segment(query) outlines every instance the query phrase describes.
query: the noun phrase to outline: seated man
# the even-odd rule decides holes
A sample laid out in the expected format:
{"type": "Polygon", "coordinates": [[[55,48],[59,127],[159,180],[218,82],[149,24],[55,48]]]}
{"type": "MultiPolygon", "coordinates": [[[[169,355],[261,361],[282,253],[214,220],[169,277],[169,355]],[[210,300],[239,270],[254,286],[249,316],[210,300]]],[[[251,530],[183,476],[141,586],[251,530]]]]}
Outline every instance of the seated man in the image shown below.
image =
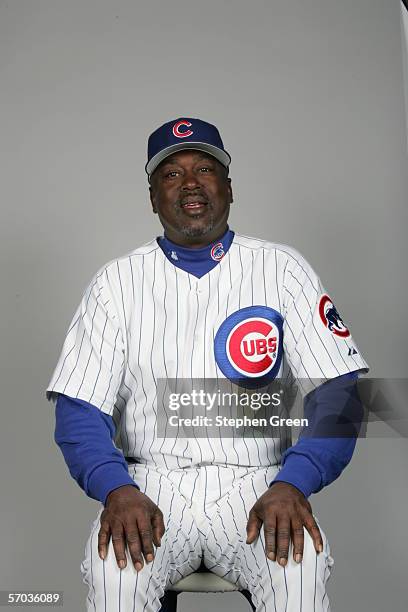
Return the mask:
{"type": "Polygon", "coordinates": [[[357,373],[368,369],[347,329],[312,268],[299,253],[290,247],[234,233],[227,225],[233,199],[229,171],[230,158],[215,127],[199,119],[178,119],[162,125],[149,137],[147,170],[152,208],[164,228],[164,235],[101,267],[89,285],[74,316],[46,396],[56,401],[56,436],[72,475],[89,496],[103,503],[91,530],[82,567],[83,577],[89,588],[88,611],[157,612],[166,588],[197,569],[202,561],[210,570],[250,592],[255,610],[316,612],[329,609],[326,586],[333,562],[326,536],[317,523],[307,498],[334,480],[351,458],[356,438],[302,436],[292,448],[280,436],[161,436],[157,429],[159,380],[197,379],[227,381],[261,389],[275,380],[296,378],[304,389],[311,419],[330,413],[335,405],[348,406],[358,422],[359,404],[354,389],[357,373]]]}

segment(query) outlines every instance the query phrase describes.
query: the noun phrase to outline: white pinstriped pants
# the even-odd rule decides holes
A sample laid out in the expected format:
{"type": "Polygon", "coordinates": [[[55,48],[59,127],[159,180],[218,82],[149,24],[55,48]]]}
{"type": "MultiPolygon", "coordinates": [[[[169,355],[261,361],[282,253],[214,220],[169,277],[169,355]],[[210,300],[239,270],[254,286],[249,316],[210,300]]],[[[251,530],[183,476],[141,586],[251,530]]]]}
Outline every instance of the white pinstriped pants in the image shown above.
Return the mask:
{"type": "Polygon", "coordinates": [[[259,538],[251,545],[246,545],[246,527],[249,511],[277,473],[277,467],[257,468],[234,468],[212,465],[168,471],[162,468],[137,464],[129,466],[129,472],[144,493],[152,499],[163,512],[166,530],[153,562],[147,565],[137,574],[129,558],[125,570],[118,569],[111,542],[104,562],[98,557],[97,542],[102,508],[92,526],[81,568],[84,582],[88,585],[87,612],[152,612],[160,610],[160,600],[166,588],[197,569],[203,559],[206,566],[213,572],[249,591],[257,612],[326,612],[330,609],[326,586],[333,563],[327,538],[322,530],[324,551],[317,556],[311,538],[305,529],[304,559],[300,565],[294,562],[290,552],[287,566],[283,568],[275,562],[268,560],[265,555],[263,528],[259,538]]]}

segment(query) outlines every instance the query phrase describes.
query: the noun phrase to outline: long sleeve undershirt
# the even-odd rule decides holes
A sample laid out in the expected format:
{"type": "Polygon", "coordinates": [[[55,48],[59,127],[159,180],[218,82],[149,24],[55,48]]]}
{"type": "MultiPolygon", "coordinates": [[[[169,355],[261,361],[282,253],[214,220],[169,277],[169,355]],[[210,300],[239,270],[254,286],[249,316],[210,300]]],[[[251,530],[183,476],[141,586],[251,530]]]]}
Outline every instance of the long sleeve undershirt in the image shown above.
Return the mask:
{"type": "Polygon", "coordinates": [[[113,440],[115,432],[115,425],[112,417],[104,413],[96,407],[82,400],[59,394],[57,400],[55,410],[56,421],[55,434],[55,440],[62,452],[70,473],[87,495],[105,504],[107,496],[112,490],[125,485],[136,485],[128,472],[127,463],[121,451],[115,447],[113,440]]]}
{"type": "Polygon", "coordinates": [[[279,482],[287,482],[296,487],[307,497],[333,482],[341,473],[351,460],[364,414],[363,406],[358,394],[357,387],[358,372],[353,372],[327,381],[307,396],[304,402],[304,415],[308,420],[308,427],[302,431],[297,442],[283,453],[281,463],[282,467],[272,483],[279,482]]]}

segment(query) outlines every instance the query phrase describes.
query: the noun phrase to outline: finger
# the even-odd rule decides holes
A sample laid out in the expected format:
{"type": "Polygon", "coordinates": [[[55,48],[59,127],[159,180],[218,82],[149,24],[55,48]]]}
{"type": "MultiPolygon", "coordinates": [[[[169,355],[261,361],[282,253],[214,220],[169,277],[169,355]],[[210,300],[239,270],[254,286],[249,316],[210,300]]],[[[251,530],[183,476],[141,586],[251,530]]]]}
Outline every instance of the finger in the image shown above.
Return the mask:
{"type": "Polygon", "coordinates": [[[117,564],[120,569],[124,569],[127,566],[125,536],[123,526],[120,522],[115,522],[111,527],[111,537],[117,564]]]}
{"type": "Polygon", "coordinates": [[[276,517],[274,516],[267,519],[264,523],[265,550],[266,555],[271,561],[276,561],[276,550],[277,546],[276,539],[276,517]]]}
{"type": "Polygon", "coordinates": [[[251,509],[249,516],[246,529],[247,533],[247,539],[245,543],[250,544],[255,541],[255,539],[259,536],[259,532],[262,525],[262,521],[255,512],[251,509]]]}
{"type": "Polygon", "coordinates": [[[101,527],[98,534],[98,554],[103,561],[107,555],[108,546],[111,532],[109,523],[106,521],[101,521],[101,527]]]}
{"type": "Polygon", "coordinates": [[[323,539],[319,528],[312,514],[307,513],[304,521],[305,526],[309,533],[312,538],[316,552],[321,553],[323,550],[323,539]]]}
{"type": "Polygon", "coordinates": [[[290,522],[287,518],[283,518],[278,521],[277,528],[277,561],[283,568],[287,563],[289,553],[290,537],[290,522]]]}
{"type": "Polygon", "coordinates": [[[154,514],[151,520],[152,525],[153,541],[156,547],[161,547],[161,540],[165,532],[165,528],[164,524],[163,515],[159,508],[154,514]]]}
{"type": "Polygon", "coordinates": [[[134,567],[138,573],[143,567],[144,563],[141,551],[141,543],[138,530],[137,525],[133,524],[134,525],[125,526],[126,540],[130,556],[132,560],[134,567]]]}
{"type": "Polygon", "coordinates": [[[292,529],[293,551],[293,558],[296,563],[300,563],[303,557],[304,543],[304,530],[303,523],[298,520],[292,520],[292,529]]]}
{"type": "Polygon", "coordinates": [[[153,537],[152,529],[150,519],[147,515],[142,518],[138,518],[138,524],[139,534],[141,541],[142,552],[147,563],[149,563],[154,560],[153,537]]]}

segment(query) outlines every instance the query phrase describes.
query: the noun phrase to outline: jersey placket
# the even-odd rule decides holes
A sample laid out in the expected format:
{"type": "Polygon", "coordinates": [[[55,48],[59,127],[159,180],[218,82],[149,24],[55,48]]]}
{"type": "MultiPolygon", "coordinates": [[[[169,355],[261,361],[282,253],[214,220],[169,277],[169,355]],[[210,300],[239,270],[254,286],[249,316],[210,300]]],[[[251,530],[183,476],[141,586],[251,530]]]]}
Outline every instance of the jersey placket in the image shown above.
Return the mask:
{"type": "MultiPolygon", "coordinates": [[[[201,279],[189,276],[190,289],[188,293],[186,305],[186,318],[185,335],[182,375],[184,379],[186,389],[192,389],[192,383],[196,384],[198,379],[202,379],[204,375],[205,346],[206,338],[205,339],[206,327],[205,321],[208,299],[208,281],[205,274],[201,279]]],[[[205,463],[214,458],[211,448],[210,439],[190,437],[188,441],[189,450],[193,465],[205,463]]],[[[198,411],[193,406],[189,414],[193,417],[198,411]]],[[[199,414],[203,414],[203,410],[200,406],[199,414]]]]}

